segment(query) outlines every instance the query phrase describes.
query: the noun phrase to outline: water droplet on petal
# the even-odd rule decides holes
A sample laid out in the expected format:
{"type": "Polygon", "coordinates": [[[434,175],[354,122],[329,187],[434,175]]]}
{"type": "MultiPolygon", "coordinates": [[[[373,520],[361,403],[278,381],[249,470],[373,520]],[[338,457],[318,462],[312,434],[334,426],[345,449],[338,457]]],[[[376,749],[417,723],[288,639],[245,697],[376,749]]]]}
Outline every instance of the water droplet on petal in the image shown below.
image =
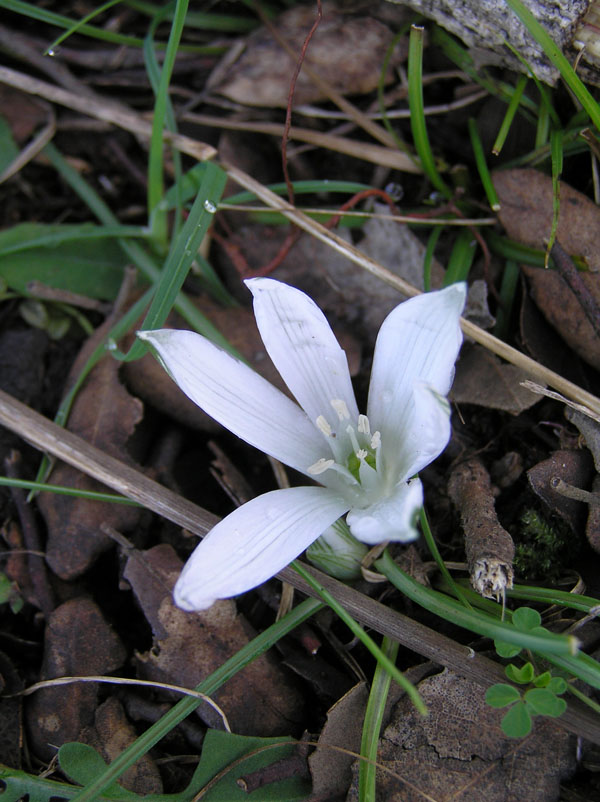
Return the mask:
{"type": "Polygon", "coordinates": [[[204,201],[204,208],[208,213],[212,214],[216,213],[217,209],[216,205],[211,201],[207,199],[207,200],[204,201]]]}

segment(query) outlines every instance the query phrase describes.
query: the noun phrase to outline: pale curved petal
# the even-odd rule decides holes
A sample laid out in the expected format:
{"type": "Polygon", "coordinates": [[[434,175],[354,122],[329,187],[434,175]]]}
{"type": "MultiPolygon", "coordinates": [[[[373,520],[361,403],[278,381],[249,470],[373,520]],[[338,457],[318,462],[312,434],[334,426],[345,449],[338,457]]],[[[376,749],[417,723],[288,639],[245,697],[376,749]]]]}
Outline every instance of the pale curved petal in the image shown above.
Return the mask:
{"type": "Polygon", "coordinates": [[[424,294],[402,303],[389,314],[381,327],[376,344],[369,392],[368,413],[372,431],[378,429],[381,434],[381,454],[386,471],[406,476],[405,466],[414,461],[403,447],[403,441],[408,437],[414,442],[410,435],[411,407],[414,402],[414,390],[416,383],[430,385],[441,397],[448,394],[454,374],[454,365],[463,339],[459,323],[466,296],[466,284],[452,284],[444,290],[424,294]],[[403,462],[397,461],[402,453],[403,462]]]}
{"type": "Polygon", "coordinates": [[[185,394],[208,414],[243,440],[291,467],[306,473],[308,467],[324,456],[323,436],[309,420],[300,407],[249,367],[194,331],[164,330],[138,332],[139,337],[150,346],[171,377],[185,394]]]}
{"type": "Polygon", "coordinates": [[[451,435],[451,426],[450,421],[451,411],[449,401],[428,385],[417,383],[414,388],[412,401],[408,406],[405,422],[404,436],[394,456],[396,466],[400,469],[399,479],[404,481],[417,473],[436,459],[446,447],[451,435]]]}
{"type": "Polygon", "coordinates": [[[216,600],[230,597],[246,592],[270,578],[296,558],[327,528],[348,509],[347,503],[339,496],[322,487],[298,487],[272,491],[256,498],[237,509],[216,525],[197,547],[186,564],[175,586],[174,599],[178,606],[189,611],[206,609],[216,600]]]}
{"type": "Polygon", "coordinates": [[[299,290],[269,278],[256,278],[245,281],[254,296],[254,311],[258,327],[265,346],[274,364],[292,393],[314,423],[319,416],[324,416],[335,433],[340,425],[340,420],[331,405],[331,400],[341,400],[346,404],[352,423],[356,424],[358,413],[345,353],[338,343],[323,313],[310,297],[299,290]]]}
{"type": "Polygon", "coordinates": [[[359,540],[369,545],[374,545],[388,540],[393,541],[408,542],[417,538],[416,520],[423,503],[423,492],[422,485],[419,479],[415,478],[407,482],[403,482],[396,487],[392,495],[383,498],[365,509],[353,509],[348,513],[346,520],[353,535],[359,540]]]}

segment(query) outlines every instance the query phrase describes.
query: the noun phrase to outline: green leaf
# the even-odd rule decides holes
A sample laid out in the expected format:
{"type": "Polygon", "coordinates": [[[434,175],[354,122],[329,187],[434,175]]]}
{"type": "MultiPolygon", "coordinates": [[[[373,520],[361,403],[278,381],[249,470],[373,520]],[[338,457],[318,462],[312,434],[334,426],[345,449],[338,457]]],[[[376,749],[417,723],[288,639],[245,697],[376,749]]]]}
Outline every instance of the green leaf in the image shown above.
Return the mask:
{"type": "Polygon", "coordinates": [[[500,683],[490,686],[487,690],[485,696],[485,700],[488,705],[495,708],[502,708],[520,700],[520,694],[519,690],[511,685],[500,683]]]}
{"type": "Polygon", "coordinates": [[[561,677],[552,677],[547,687],[551,691],[556,695],[560,695],[566,692],[568,685],[566,681],[561,677]]]}
{"type": "Polygon", "coordinates": [[[535,675],[533,665],[529,662],[528,662],[520,668],[511,663],[505,669],[505,673],[508,679],[519,684],[528,684],[532,682],[535,675]]]}
{"type": "Polygon", "coordinates": [[[535,688],[526,692],[524,699],[525,703],[533,714],[554,717],[559,717],[566,709],[567,705],[564,699],[559,698],[550,690],[546,688],[535,688]]]}
{"type": "MultiPolygon", "coordinates": [[[[121,249],[115,242],[108,239],[100,244],[99,237],[87,237],[79,239],[67,238],[67,232],[61,232],[58,226],[45,226],[38,224],[21,224],[0,234],[0,276],[10,288],[24,295],[29,295],[27,285],[34,280],[53,288],[67,290],[101,300],[114,300],[122,282],[123,268],[126,258],[121,249]]],[[[91,227],[85,226],[88,233],[91,227]]]]}
{"type": "Polygon", "coordinates": [[[536,687],[540,688],[544,688],[548,687],[551,681],[552,676],[548,670],[533,679],[533,683],[536,687]]]}
{"type": "Polygon", "coordinates": [[[516,628],[525,632],[540,626],[541,622],[541,617],[539,613],[532,608],[526,607],[520,607],[513,612],[512,621],[516,628]]]}
{"type": "Polygon", "coordinates": [[[504,658],[509,659],[518,655],[521,651],[521,647],[508,643],[498,640],[494,640],[494,646],[496,651],[499,656],[504,658]]]}
{"type": "Polygon", "coordinates": [[[2,802],[19,802],[25,798],[29,802],[49,802],[53,799],[70,799],[78,789],[69,787],[66,784],[31,775],[25,772],[0,766],[0,783],[2,787],[2,802]]]}
{"type": "Polygon", "coordinates": [[[522,702],[518,702],[504,716],[501,723],[501,727],[506,736],[520,738],[528,735],[531,730],[532,724],[532,720],[526,705],[522,702]]]}
{"type": "MultiPolygon", "coordinates": [[[[73,782],[83,786],[91,782],[106,770],[107,766],[106,762],[94,748],[85,744],[77,742],[71,742],[62,745],[58,751],[59,762],[62,770],[73,782]]],[[[114,783],[105,790],[105,795],[116,800],[132,800],[139,799],[138,795],[121,787],[116,783],[114,783]]]]}
{"type": "Polygon", "coordinates": [[[310,784],[305,780],[292,778],[269,784],[253,792],[251,797],[237,785],[236,780],[240,777],[256,771],[294,753],[296,742],[289,738],[263,738],[243,736],[221,731],[209,730],[204,741],[201,759],[192,782],[181,800],[190,798],[209,783],[215,776],[224,773],[218,782],[203,795],[203,802],[246,802],[250,798],[255,802],[284,802],[306,799],[310,792],[310,784]],[[187,792],[193,789],[194,793],[188,797],[187,792]],[[248,756],[238,763],[244,756],[248,756]]]}

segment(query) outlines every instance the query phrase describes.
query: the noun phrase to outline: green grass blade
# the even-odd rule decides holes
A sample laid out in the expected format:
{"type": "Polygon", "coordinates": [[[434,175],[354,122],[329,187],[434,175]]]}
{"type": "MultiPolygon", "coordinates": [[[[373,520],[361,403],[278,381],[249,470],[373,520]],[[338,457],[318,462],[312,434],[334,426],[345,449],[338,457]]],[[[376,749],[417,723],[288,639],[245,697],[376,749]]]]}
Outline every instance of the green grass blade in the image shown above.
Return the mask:
{"type": "Polygon", "coordinates": [[[477,243],[471,231],[467,229],[462,229],[458,234],[456,238],[449,258],[443,285],[445,287],[457,282],[466,280],[472,265],[476,251],[477,243]]]}
{"type": "Polygon", "coordinates": [[[495,212],[500,211],[500,203],[492,181],[489,169],[486,161],[483,146],[479,134],[476,122],[473,118],[469,118],[468,125],[469,134],[478,172],[491,209],[495,212]]]}
{"type": "Polygon", "coordinates": [[[53,55],[56,51],[60,44],[73,34],[76,33],[86,25],[91,20],[96,16],[111,8],[113,6],[122,1],[120,0],[107,0],[109,1],[91,11],[79,21],[74,23],[72,27],[67,30],[56,39],[48,47],[44,53],[44,55],[53,55]]]}
{"type": "Polygon", "coordinates": [[[510,100],[509,104],[492,149],[492,153],[497,156],[501,151],[506,139],[522,97],[528,80],[526,75],[521,75],[518,79],[510,100]]]}
{"type": "MultiPolygon", "coordinates": [[[[160,76],[153,113],[153,120],[148,163],[148,193],[147,198],[149,221],[155,235],[159,243],[166,243],[167,237],[166,213],[160,211],[159,206],[164,194],[163,173],[163,162],[164,144],[163,135],[167,117],[167,111],[169,104],[168,92],[173,69],[183,30],[188,6],[188,0],[177,0],[170,33],[160,76]]],[[[157,25],[160,18],[156,18],[157,25]]]]}
{"type": "MultiPolygon", "coordinates": [[[[163,325],[177,298],[198,250],[211,223],[226,182],[226,174],[216,164],[208,163],[202,187],[190,211],[188,218],[179,235],[176,239],[164,265],[154,298],[142,325],[141,330],[154,329],[163,325]]],[[[146,346],[140,341],[136,341],[126,356],[127,361],[137,358],[146,352],[146,346]]]]}
{"type": "MultiPolygon", "coordinates": [[[[78,25],[77,21],[65,16],[48,10],[22,0],[0,0],[0,7],[57,27],[69,30],[78,25]]],[[[125,46],[141,48],[142,40],[138,38],[121,34],[86,24],[78,26],[78,32],[99,40],[125,46]]]]}
{"type": "MultiPolygon", "coordinates": [[[[50,161],[64,179],[86,204],[104,225],[117,225],[118,221],[104,202],[87,183],[80,174],[69,165],[51,142],[44,150],[50,161]]],[[[190,325],[197,331],[233,353],[231,345],[226,339],[184,294],[180,294],[175,303],[175,308],[190,325]]],[[[149,282],[153,284],[157,283],[161,276],[161,272],[154,260],[135,242],[120,238],[119,243],[128,260],[134,263],[149,282]]]]}
{"type": "Polygon", "coordinates": [[[550,654],[563,657],[570,657],[577,652],[578,642],[575,637],[544,633],[522,632],[510,624],[501,622],[489,614],[475,610],[469,610],[452,598],[422,585],[402,571],[394,562],[387,551],[375,563],[376,569],[385,576],[402,592],[416,603],[433,613],[456,625],[488,638],[500,640],[546,656],[550,654]]]}
{"type": "Polygon", "coordinates": [[[563,161],[563,135],[561,129],[554,129],[551,134],[551,152],[552,174],[553,208],[553,214],[550,234],[545,254],[544,267],[548,267],[551,251],[555,241],[558,227],[560,208],[560,177],[562,173],[563,161]]]}
{"type": "Polygon", "coordinates": [[[115,494],[83,490],[71,487],[49,484],[42,482],[18,479],[0,476],[0,486],[15,487],[29,490],[36,493],[41,492],[51,492],[60,495],[72,496],[89,500],[123,504],[133,506],[141,506],[139,503],[131,499],[115,494]]]}
{"type": "MultiPolygon", "coordinates": [[[[254,18],[212,13],[190,10],[186,15],[186,26],[192,28],[198,28],[202,30],[227,32],[232,33],[244,33],[255,29],[258,23],[254,18]]],[[[125,0],[124,4],[133,9],[149,16],[154,17],[165,10],[165,18],[170,21],[173,17],[173,11],[143,0],[125,0]]]]}
{"type": "Polygon", "coordinates": [[[547,57],[559,71],[563,80],[570,89],[586,111],[595,127],[600,131],[600,107],[578,76],[569,62],[541,24],[521,0],[506,0],[507,4],[520,19],[529,32],[542,48],[547,57]]]}
{"type": "Polygon", "coordinates": [[[439,174],[433,155],[427,133],[423,94],[422,73],[423,27],[412,26],[410,30],[408,64],[408,99],[411,116],[410,120],[414,146],[419,158],[423,171],[434,187],[443,194],[445,198],[450,198],[452,193],[439,174]]]}
{"type": "MultiPolygon", "coordinates": [[[[359,777],[358,782],[359,802],[376,802],[376,779],[378,748],[384,712],[391,682],[391,675],[378,663],[375,670],[364,718],[360,753],[364,760],[359,760],[359,777]]],[[[399,643],[387,637],[383,638],[381,649],[388,659],[395,663],[399,648],[399,643]]]]}
{"type": "Polygon", "coordinates": [[[346,611],[342,606],[298,561],[294,561],[291,565],[302,578],[320,595],[322,599],[348,627],[351,631],[363,644],[377,661],[405,691],[417,709],[421,714],[426,715],[427,711],[416,689],[396,667],[394,663],[386,656],[365,631],[346,611]]]}
{"type": "MultiPolygon", "coordinates": [[[[198,707],[201,701],[193,697],[186,697],[180,701],[166,714],[124,750],[96,780],[73,797],[73,802],[92,802],[112,783],[118,779],[133,763],[146,753],[172,729],[198,707]]],[[[313,599],[308,599],[302,602],[282,619],[257,636],[196,687],[195,690],[209,696],[213,695],[221,686],[253,660],[263,654],[279,640],[323,607],[323,603],[313,599]]]]}

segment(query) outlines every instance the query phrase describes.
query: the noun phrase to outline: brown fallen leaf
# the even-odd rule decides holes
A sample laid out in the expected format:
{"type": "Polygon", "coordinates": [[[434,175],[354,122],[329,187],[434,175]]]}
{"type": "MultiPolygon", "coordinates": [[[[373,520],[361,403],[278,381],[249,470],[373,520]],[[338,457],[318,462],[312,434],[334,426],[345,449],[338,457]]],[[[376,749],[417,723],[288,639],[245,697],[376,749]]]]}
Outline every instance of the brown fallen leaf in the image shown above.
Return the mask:
{"type": "MultiPolygon", "coordinates": [[[[499,217],[509,237],[528,246],[544,250],[550,237],[553,215],[553,195],[551,178],[534,169],[516,169],[494,172],[493,181],[501,203],[499,217]]],[[[523,272],[527,277],[535,302],[547,319],[569,345],[588,363],[600,370],[600,343],[592,326],[586,317],[577,298],[557,271],[522,265],[523,272]]],[[[600,227],[600,209],[586,196],[560,181],[560,211],[556,238],[568,254],[584,261],[590,271],[581,273],[581,278],[596,302],[600,305],[600,255],[597,244],[600,227]]]]}
{"type": "MultiPolygon", "coordinates": [[[[405,697],[395,707],[392,720],[380,741],[379,763],[394,774],[377,772],[377,800],[383,802],[422,802],[426,799],[441,802],[452,800],[484,800],[490,802],[551,802],[559,799],[560,781],[570,776],[576,767],[575,739],[549,719],[535,719],[532,733],[528,737],[518,740],[505,737],[499,726],[504,711],[489,708],[484,702],[485,688],[446,670],[421,682],[417,687],[429,711],[428,717],[422,717],[405,697]]],[[[346,802],[355,802],[359,798],[355,782],[346,802]]]]}
{"type": "Polygon", "coordinates": [[[451,400],[458,404],[467,403],[494,409],[501,409],[516,416],[539,401],[539,397],[522,387],[520,383],[530,375],[515,366],[504,363],[497,357],[481,346],[467,343],[463,347],[456,368],[456,373],[450,396],[451,400]]]}
{"type": "MultiPolygon", "coordinates": [[[[125,660],[125,650],[119,638],[106,621],[97,605],[88,598],[75,598],[64,603],[49,616],[45,634],[43,663],[40,673],[40,681],[65,676],[84,676],[105,674],[119,668],[125,660]]],[[[98,684],[90,682],[83,682],[41,689],[27,699],[25,711],[30,749],[42,760],[49,761],[56,753],[56,749],[65,742],[77,740],[82,729],[92,724],[97,706],[98,684]]]]}
{"type": "MultiPolygon", "coordinates": [[[[323,2],[323,18],[309,45],[306,63],[341,94],[360,94],[369,92],[376,88],[380,77],[382,56],[392,40],[393,31],[372,16],[349,14],[343,3],[323,2]]],[[[248,36],[244,53],[228,72],[227,78],[214,90],[239,103],[255,106],[287,106],[290,82],[296,63],[274,39],[267,29],[261,28],[248,36]]],[[[281,14],[275,22],[276,28],[299,56],[305,38],[315,21],[316,7],[311,4],[294,7],[281,14]]],[[[325,99],[322,91],[301,72],[298,79],[294,99],[296,105],[325,99]]],[[[395,49],[387,75],[389,81],[393,75],[393,68],[405,58],[408,51],[405,39],[395,49]]]]}
{"type": "MultiPolygon", "coordinates": [[[[78,740],[96,749],[109,764],[122,753],[137,738],[137,733],[125,714],[122,706],[116,697],[110,697],[97,708],[93,725],[83,729],[79,735],[78,740]]],[[[163,787],[159,771],[154,761],[149,754],[145,754],[124,772],[119,779],[119,784],[128,790],[140,795],[162,793],[163,787]]]]}
{"type": "MultiPolygon", "coordinates": [[[[93,501],[50,493],[41,493],[38,499],[38,505],[48,528],[46,560],[56,575],[65,580],[76,578],[85,572],[100,554],[112,545],[110,538],[99,530],[102,522],[124,532],[136,526],[141,513],[140,509],[131,506],[93,501]]],[[[121,384],[118,377],[119,362],[107,356],[93,369],[74,403],[68,423],[68,429],[109,454],[132,465],[125,446],[142,416],[142,402],[130,395],[121,384]]],[[[50,476],[51,482],[84,490],[107,491],[104,486],[65,464],[59,463],[50,476]]]]}
{"type": "Polygon", "coordinates": [[[591,481],[593,472],[591,455],[585,449],[581,450],[562,450],[553,452],[549,458],[537,464],[528,470],[527,474],[530,485],[536,494],[551,510],[562,518],[568,523],[575,533],[581,532],[584,525],[587,512],[587,508],[585,504],[561,494],[553,488],[551,482],[556,477],[573,486],[587,490],[591,481]]]}
{"type": "Polygon", "coordinates": [[[360,751],[363,721],[368,695],[365,683],[361,681],[340,698],[327,712],[327,719],[318,740],[319,746],[310,756],[308,760],[312,779],[312,796],[318,799],[327,799],[340,797],[347,789],[351,780],[351,769],[355,756],[327,747],[334,746],[354,752],[360,751]]]}
{"type": "MultiPolygon", "coordinates": [[[[148,653],[138,656],[139,673],[144,678],[193,688],[245,645],[255,634],[243,617],[237,614],[235,603],[230,600],[217,602],[208,610],[197,613],[187,613],[176,607],[171,598],[172,587],[181,570],[182,563],[169,545],[159,545],[145,552],[133,552],[127,562],[124,573],[153,631],[155,645],[148,653]]],[[[226,713],[232,730],[238,733],[266,736],[287,733],[292,723],[298,720],[301,702],[298,694],[269,655],[264,655],[254,661],[230,680],[215,696],[215,700],[226,713]]],[[[221,718],[207,703],[198,708],[199,715],[211,726],[222,728],[221,718]]]]}

